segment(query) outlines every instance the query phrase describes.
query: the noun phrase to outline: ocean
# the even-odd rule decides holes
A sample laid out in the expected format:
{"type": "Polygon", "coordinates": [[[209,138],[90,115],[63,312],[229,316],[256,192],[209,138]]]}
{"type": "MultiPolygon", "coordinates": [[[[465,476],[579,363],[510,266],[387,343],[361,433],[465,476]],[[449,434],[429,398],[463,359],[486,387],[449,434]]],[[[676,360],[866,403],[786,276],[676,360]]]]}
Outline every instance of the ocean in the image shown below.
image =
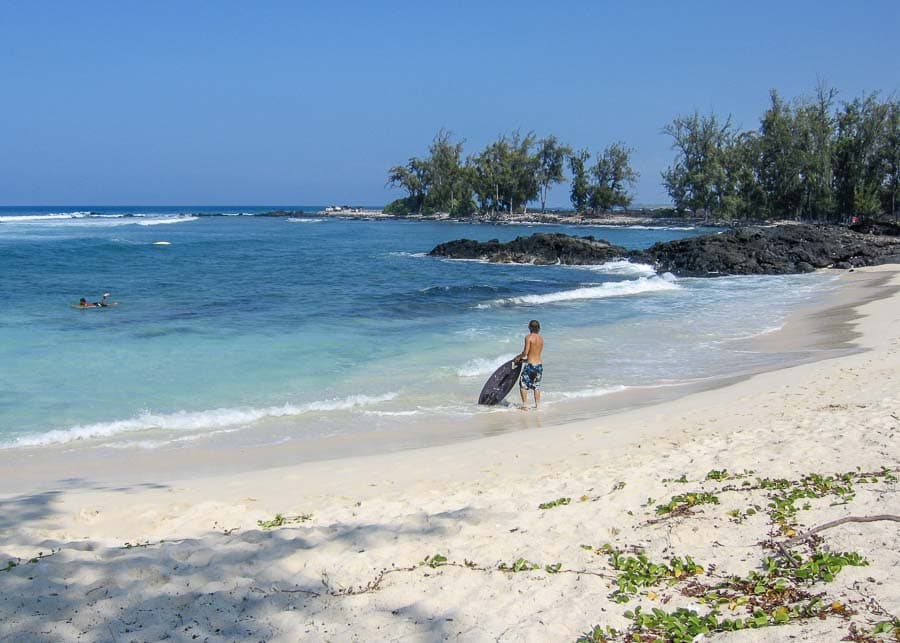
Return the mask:
{"type": "Polygon", "coordinates": [[[669,386],[765,369],[788,357],[747,349],[746,339],[778,329],[792,311],[826,296],[837,278],[828,274],[681,279],[656,274],[651,267],[619,261],[592,267],[502,265],[427,257],[437,243],[459,238],[507,240],[539,231],[590,235],[632,248],[714,231],[700,228],[677,228],[478,224],[393,220],[355,220],[318,216],[275,218],[252,216],[276,207],[0,207],[0,292],[6,304],[0,311],[0,449],[173,449],[202,444],[248,446],[404,431],[439,425],[461,427],[488,414],[511,413],[509,407],[480,407],[475,404],[484,381],[497,366],[521,350],[529,319],[539,319],[545,340],[544,413],[562,418],[575,402],[597,404],[621,391],[669,386]],[[75,310],[80,296],[96,302],[106,291],[116,307],[75,310]]]}

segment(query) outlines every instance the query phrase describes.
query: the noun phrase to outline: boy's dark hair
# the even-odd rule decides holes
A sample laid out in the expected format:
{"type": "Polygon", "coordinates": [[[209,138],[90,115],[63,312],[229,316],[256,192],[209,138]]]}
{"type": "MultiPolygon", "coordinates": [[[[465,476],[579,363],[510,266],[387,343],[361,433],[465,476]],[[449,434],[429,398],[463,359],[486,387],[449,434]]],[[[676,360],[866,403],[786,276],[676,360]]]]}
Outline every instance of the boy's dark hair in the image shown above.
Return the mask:
{"type": "Polygon", "coordinates": [[[531,320],[529,323],[529,329],[531,332],[535,332],[535,333],[540,331],[540,323],[536,320],[531,320]]]}

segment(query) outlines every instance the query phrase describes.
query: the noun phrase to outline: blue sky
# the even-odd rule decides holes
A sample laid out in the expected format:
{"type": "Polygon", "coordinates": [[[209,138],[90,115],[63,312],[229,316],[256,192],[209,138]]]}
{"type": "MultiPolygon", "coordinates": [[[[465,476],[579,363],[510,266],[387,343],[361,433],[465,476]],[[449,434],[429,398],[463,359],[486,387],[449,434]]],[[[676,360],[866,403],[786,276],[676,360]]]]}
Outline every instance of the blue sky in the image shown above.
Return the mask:
{"type": "MultiPolygon", "coordinates": [[[[424,153],[435,132],[443,126],[466,140],[466,151],[474,153],[502,133],[520,128],[596,151],[618,139],[634,149],[633,166],[642,174],[634,193],[637,203],[658,203],[667,200],[658,175],[674,158],[660,129],[675,116],[696,110],[731,116],[742,128],[755,128],[773,87],[789,98],[811,92],[820,76],[849,100],[867,91],[900,94],[900,5],[899,1],[697,2],[455,2],[91,2],[0,2],[0,204],[382,204],[400,195],[384,188],[388,167],[424,153]]],[[[567,187],[554,193],[553,204],[568,205],[567,187]]]]}

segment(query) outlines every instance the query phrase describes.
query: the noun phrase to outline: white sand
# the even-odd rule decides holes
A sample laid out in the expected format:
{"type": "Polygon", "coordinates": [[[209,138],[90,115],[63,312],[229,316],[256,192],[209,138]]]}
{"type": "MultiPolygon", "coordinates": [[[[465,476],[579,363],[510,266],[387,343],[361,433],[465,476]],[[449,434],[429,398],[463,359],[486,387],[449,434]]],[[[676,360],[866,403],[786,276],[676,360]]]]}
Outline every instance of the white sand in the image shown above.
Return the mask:
{"type": "MultiPolygon", "coordinates": [[[[785,539],[766,513],[766,491],[721,492],[725,482],[703,480],[709,470],[756,471],[752,476],[798,479],[805,474],[900,469],[900,294],[900,271],[896,266],[846,273],[844,295],[884,297],[859,306],[855,327],[862,352],[773,372],[666,403],[563,426],[547,426],[449,446],[307,464],[153,485],[66,484],[37,483],[32,491],[0,494],[0,571],[9,559],[20,564],[0,573],[0,641],[246,640],[573,641],[596,624],[628,628],[624,612],[636,606],[709,610],[681,592],[686,582],[643,590],[627,604],[611,601],[616,573],[598,546],[641,547],[655,563],[686,554],[714,573],[697,579],[711,584],[728,573],[747,574],[772,553],[758,544],[772,535],[785,539]],[[717,494],[721,504],[696,506],[693,514],[652,523],[654,507],[679,494],[706,490],[717,494]],[[313,517],[268,531],[256,526],[276,514],[313,517]],[[522,557],[542,568],[510,574],[497,569],[522,557]],[[762,509],[736,525],[727,513],[755,505],[762,509]],[[437,553],[456,566],[417,566],[437,553]],[[539,510],[540,503],[571,497],[570,504],[539,510]],[[357,596],[340,593],[378,583],[357,596]],[[549,573],[543,566],[557,563],[565,573],[549,573]],[[887,276],[893,288],[882,286],[872,286],[887,276]]],[[[809,588],[858,612],[848,620],[838,615],[713,637],[725,641],[841,641],[851,624],[867,632],[879,621],[900,615],[900,522],[842,525],[822,532],[824,551],[861,553],[870,565],[844,568],[834,581],[809,588]]],[[[796,515],[799,531],[841,517],[900,513],[897,484],[883,478],[855,486],[855,495],[842,505],[835,496],[814,499],[796,515]]],[[[13,462],[4,455],[0,493],[17,478],[39,478],[28,461],[13,462]]],[[[793,345],[809,326],[800,321],[770,341],[793,345]]],[[[747,614],[724,606],[723,616],[743,618],[747,614]]]]}

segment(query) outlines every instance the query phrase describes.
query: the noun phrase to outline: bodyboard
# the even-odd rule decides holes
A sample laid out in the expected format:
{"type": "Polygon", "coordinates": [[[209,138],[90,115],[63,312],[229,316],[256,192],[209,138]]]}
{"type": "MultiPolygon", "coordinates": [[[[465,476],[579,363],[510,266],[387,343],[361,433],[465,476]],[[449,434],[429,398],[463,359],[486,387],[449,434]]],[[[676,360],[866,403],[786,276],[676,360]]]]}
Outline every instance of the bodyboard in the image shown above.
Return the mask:
{"type": "Polygon", "coordinates": [[[523,367],[524,362],[515,363],[515,360],[510,360],[502,365],[493,373],[484,386],[478,400],[478,404],[489,405],[495,405],[502,401],[509,393],[515,385],[519,377],[523,367]]]}

